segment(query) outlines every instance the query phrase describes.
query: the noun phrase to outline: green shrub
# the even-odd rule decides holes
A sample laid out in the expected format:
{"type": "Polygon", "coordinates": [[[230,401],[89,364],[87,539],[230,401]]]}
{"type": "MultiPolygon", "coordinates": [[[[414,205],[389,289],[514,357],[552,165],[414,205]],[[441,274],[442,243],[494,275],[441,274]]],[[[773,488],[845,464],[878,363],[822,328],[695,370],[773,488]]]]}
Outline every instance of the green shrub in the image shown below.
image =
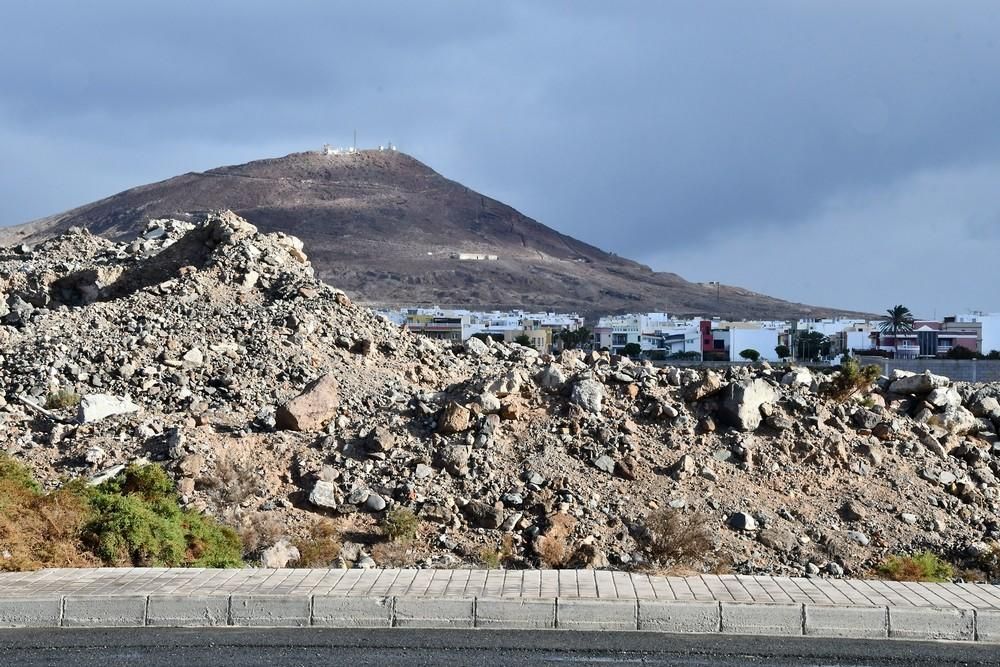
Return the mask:
{"type": "Polygon", "coordinates": [[[51,410],[65,409],[75,407],[79,404],[81,399],[80,395],[69,389],[61,389],[47,395],[44,407],[51,410]]]}
{"type": "Polygon", "coordinates": [[[760,354],[757,350],[750,348],[742,350],[743,351],[739,352],[739,356],[752,362],[757,362],[760,358],[760,354]]]}
{"type": "Polygon", "coordinates": [[[878,573],[885,578],[895,581],[928,582],[942,582],[951,580],[954,573],[952,566],[931,552],[926,551],[910,556],[889,556],[878,568],[878,573]]]}
{"type": "Polygon", "coordinates": [[[382,522],[382,529],[385,535],[392,541],[411,541],[416,538],[419,525],[419,520],[413,512],[407,508],[397,508],[387,512],[382,522]]]}
{"type": "Polygon", "coordinates": [[[84,540],[105,563],[145,566],[238,567],[242,565],[242,544],[236,532],[220,525],[212,518],[193,511],[179,508],[170,477],[156,465],[128,466],[122,474],[93,489],[88,489],[90,504],[95,514],[94,519],[84,528],[84,540]]]}

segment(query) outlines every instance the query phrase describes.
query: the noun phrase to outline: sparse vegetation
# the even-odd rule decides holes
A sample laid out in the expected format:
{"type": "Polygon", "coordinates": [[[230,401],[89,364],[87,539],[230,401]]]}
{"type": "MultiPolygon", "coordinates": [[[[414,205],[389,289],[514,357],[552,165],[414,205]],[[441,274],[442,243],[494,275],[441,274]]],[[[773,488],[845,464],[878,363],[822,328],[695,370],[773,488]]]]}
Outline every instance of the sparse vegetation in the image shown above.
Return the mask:
{"type": "Polygon", "coordinates": [[[924,551],[913,555],[896,555],[888,557],[878,568],[877,572],[880,576],[893,581],[926,582],[940,582],[949,581],[953,576],[954,571],[952,566],[931,552],[924,551]]]}
{"type": "Polygon", "coordinates": [[[881,368],[876,365],[862,367],[856,359],[848,358],[842,362],[839,373],[835,374],[827,390],[830,396],[838,401],[844,401],[852,397],[859,392],[868,388],[877,380],[881,373],[881,368]]]}
{"type": "Polygon", "coordinates": [[[420,522],[417,516],[409,508],[401,507],[388,511],[380,524],[383,532],[388,539],[393,542],[409,542],[416,539],[420,522]]]}
{"type": "Polygon", "coordinates": [[[479,551],[479,559],[482,565],[489,569],[496,569],[507,563],[515,554],[513,539],[512,535],[508,533],[502,537],[499,549],[484,547],[479,551]]]}
{"type": "Polygon", "coordinates": [[[307,537],[295,541],[294,546],[299,550],[300,558],[292,564],[296,567],[308,568],[317,567],[329,567],[334,563],[340,554],[342,546],[341,533],[339,527],[333,520],[323,518],[312,524],[307,537]]]}
{"type": "Polygon", "coordinates": [[[713,547],[712,537],[707,528],[708,518],[700,513],[686,514],[679,510],[668,508],[655,511],[646,517],[646,526],[648,533],[648,545],[651,556],[662,564],[676,564],[693,562],[704,558],[713,547]]]}
{"type": "Polygon", "coordinates": [[[43,492],[23,467],[7,457],[0,457],[0,548],[12,555],[0,562],[0,569],[16,570],[87,565],[237,567],[242,565],[242,544],[235,532],[216,523],[214,519],[178,506],[171,479],[157,465],[131,466],[119,476],[97,487],[89,487],[77,480],[51,492],[43,492]]]}
{"type": "Polygon", "coordinates": [[[80,404],[81,396],[70,389],[61,389],[47,395],[44,407],[50,410],[56,410],[73,408],[80,404]]]}

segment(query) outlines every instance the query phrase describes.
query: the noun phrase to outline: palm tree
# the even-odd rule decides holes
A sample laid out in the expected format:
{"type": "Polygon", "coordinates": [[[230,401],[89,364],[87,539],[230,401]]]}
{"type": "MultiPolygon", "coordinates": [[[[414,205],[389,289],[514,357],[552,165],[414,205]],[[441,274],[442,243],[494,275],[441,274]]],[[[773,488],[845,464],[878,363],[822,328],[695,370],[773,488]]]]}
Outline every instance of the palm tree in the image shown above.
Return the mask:
{"type": "Polygon", "coordinates": [[[887,311],[887,315],[883,317],[880,328],[882,334],[888,334],[893,336],[894,344],[894,358],[898,358],[898,333],[908,333],[913,331],[914,319],[910,310],[902,305],[897,305],[887,311]]]}

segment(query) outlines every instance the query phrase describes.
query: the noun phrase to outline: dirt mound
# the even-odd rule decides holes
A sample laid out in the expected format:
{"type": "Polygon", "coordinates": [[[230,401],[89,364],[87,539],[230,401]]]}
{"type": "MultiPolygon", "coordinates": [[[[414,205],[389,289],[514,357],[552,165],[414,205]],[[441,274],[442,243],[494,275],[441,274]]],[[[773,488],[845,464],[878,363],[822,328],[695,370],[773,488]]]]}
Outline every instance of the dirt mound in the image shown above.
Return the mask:
{"type": "Polygon", "coordinates": [[[815,375],[804,369],[732,368],[721,374],[643,365],[605,354],[569,350],[552,357],[518,345],[474,340],[454,348],[402,331],[317,278],[298,238],[265,233],[230,212],[151,221],[136,240],[116,243],[76,229],[32,248],[0,248],[0,441],[7,452],[25,462],[53,489],[69,476],[104,477],[139,459],[161,463],[176,478],[183,501],[253,535],[250,558],[276,543],[315,534],[318,519],[333,518],[344,542],[335,561],[355,566],[501,564],[511,567],[545,566],[643,568],[670,566],[682,552],[693,569],[793,574],[864,574],[890,554],[929,549],[957,561],[989,553],[1000,534],[997,517],[999,386],[954,384],[934,375],[850,381],[847,374],[815,375]],[[417,538],[402,550],[384,543],[385,524],[407,524],[403,508],[415,514],[417,538]]]}

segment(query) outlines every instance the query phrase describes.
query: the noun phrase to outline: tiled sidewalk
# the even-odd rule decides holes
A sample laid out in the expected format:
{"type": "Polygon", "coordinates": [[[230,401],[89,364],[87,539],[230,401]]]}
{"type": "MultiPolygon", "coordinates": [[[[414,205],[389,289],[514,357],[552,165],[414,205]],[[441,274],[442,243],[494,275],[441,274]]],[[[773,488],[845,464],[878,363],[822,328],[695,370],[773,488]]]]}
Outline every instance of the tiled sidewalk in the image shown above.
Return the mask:
{"type": "Polygon", "coordinates": [[[902,583],[866,580],[731,576],[662,577],[607,571],[577,570],[368,570],[103,568],[99,569],[60,569],[0,574],[0,626],[211,625],[270,625],[491,627],[655,630],[669,632],[729,632],[1000,641],[1000,587],[990,585],[902,583]]]}
{"type": "Polygon", "coordinates": [[[369,570],[285,569],[247,569],[235,570],[160,568],[102,568],[98,569],[52,569],[21,573],[0,573],[0,598],[39,595],[111,595],[124,593],[132,595],[279,595],[288,594],[357,597],[400,597],[565,598],[676,601],[712,601],[758,603],[808,603],[835,606],[892,606],[1000,610],[1000,587],[980,584],[903,583],[873,580],[815,579],[730,575],[706,575],[686,577],[662,577],[620,572],[585,570],[485,570],[373,569],[369,570]]]}

